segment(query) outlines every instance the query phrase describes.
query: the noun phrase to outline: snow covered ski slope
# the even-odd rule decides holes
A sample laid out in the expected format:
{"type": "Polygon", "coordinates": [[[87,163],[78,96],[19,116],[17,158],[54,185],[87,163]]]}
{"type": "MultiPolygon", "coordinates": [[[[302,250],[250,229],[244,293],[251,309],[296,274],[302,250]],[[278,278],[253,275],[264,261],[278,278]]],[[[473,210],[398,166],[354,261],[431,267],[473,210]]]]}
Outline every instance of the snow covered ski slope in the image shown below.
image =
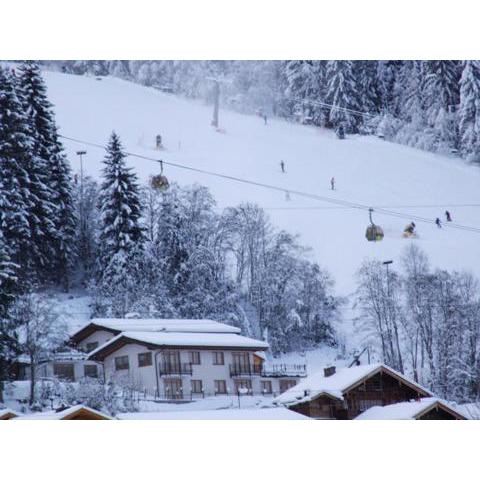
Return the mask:
{"type": "MultiPolygon", "coordinates": [[[[350,294],[355,288],[355,273],[363,259],[368,256],[397,261],[405,246],[415,240],[428,254],[433,265],[444,268],[465,268],[480,276],[480,233],[437,227],[433,224],[416,222],[420,238],[413,240],[402,239],[402,232],[409,219],[374,213],[374,220],[383,227],[386,236],[382,242],[367,242],[364,235],[368,223],[368,211],[343,207],[291,194],[288,202],[286,191],[294,190],[375,207],[386,207],[402,214],[444,219],[444,210],[450,210],[454,223],[480,228],[480,207],[464,205],[480,204],[480,168],[466,165],[462,160],[442,157],[370,137],[348,137],[340,142],[331,131],[270,119],[266,126],[262,118],[220,110],[220,124],[226,133],[217,133],[210,125],[212,110],[210,106],[180,98],[114,78],[104,78],[100,81],[90,77],[44,72],[50,98],[54,105],[61,134],[104,145],[113,129],[118,133],[128,151],[202,169],[278,186],[285,191],[275,191],[166,166],[165,172],[169,179],[184,184],[200,183],[209,187],[221,208],[248,201],[257,203],[267,210],[276,226],[301,235],[302,243],[312,247],[312,257],[334,274],[339,294],[350,294]],[[154,149],[156,134],[161,134],[166,150],[159,152],[154,149]],[[336,191],[329,189],[332,175],[336,180],[336,191]],[[282,173],[280,165],[283,159],[286,171],[282,173]]],[[[103,151],[66,140],[64,144],[75,171],[79,169],[77,150],[88,150],[83,162],[86,173],[98,178],[102,167],[103,151]]],[[[130,156],[129,162],[142,180],[159,171],[158,163],[130,156]]]]}

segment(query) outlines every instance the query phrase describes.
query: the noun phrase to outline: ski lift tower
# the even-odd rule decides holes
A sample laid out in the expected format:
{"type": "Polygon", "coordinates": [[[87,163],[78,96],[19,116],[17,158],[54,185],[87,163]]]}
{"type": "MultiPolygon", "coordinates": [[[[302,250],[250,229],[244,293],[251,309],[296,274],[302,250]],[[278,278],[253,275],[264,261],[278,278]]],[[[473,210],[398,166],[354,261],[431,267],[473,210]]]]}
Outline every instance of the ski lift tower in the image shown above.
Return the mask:
{"type": "Polygon", "coordinates": [[[211,125],[216,128],[220,127],[219,126],[219,110],[220,88],[220,84],[230,84],[231,80],[227,79],[224,77],[218,77],[220,76],[214,77],[210,76],[205,79],[212,82],[213,82],[213,88],[214,104],[213,115],[211,125]]]}

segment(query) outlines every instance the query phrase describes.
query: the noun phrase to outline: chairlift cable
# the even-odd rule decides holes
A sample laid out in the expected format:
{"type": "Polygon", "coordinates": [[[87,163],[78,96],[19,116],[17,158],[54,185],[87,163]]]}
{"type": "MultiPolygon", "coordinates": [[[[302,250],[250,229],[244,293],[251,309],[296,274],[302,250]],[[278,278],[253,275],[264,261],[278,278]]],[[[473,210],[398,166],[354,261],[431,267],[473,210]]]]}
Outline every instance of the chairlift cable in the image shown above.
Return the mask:
{"type": "MultiPolygon", "coordinates": [[[[286,188],[233,176],[189,166],[169,161],[162,160],[163,164],[173,167],[215,177],[268,189],[275,191],[284,193],[286,188]]],[[[337,199],[333,198],[292,189],[288,189],[291,195],[294,195],[353,209],[368,211],[372,207],[368,205],[353,202],[341,199],[337,199]]],[[[374,208],[377,214],[384,215],[431,224],[435,224],[435,220],[424,217],[411,215],[398,212],[384,208],[374,208]]],[[[444,224],[444,227],[452,228],[480,234],[480,228],[476,227],[449,222],[444,224]]],[[[82,144],[105,150],[105,146],[100,144],[71,137],[58,134],[60,138],[82,144]]],[[[154,158],[124,150],[128,156],[159,163],[159,159],[154,158]]]]}

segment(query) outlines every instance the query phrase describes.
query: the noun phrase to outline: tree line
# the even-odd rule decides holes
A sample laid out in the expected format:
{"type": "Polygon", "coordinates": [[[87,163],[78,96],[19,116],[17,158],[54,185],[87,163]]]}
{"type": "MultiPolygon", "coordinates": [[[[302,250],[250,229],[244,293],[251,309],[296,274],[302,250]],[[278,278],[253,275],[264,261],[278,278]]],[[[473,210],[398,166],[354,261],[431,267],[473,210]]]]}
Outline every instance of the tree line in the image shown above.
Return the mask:
{"type": "Polygon", "coordinates": [[[428,387],[440,397],[461,402],[478,402],[480,397],[480,283],[470,273],[431,268],[427,255],[417,245],[411,245],[405,250],[401,262],[401,270],[388,268],[377,260],[365,260],[358,273],[357,305],[361,311],[358,335],[364,335],[364,342],[375,350],[384,362],[399,371],[413,374],[414,380],[428,387]]]}

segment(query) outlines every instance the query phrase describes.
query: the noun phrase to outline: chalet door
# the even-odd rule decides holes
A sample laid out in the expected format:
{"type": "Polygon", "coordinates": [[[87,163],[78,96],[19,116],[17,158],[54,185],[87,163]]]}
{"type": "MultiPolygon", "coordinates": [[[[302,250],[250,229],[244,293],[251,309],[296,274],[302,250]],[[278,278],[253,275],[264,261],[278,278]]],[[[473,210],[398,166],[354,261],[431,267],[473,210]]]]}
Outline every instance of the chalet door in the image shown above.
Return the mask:
{"type": "Polygon", "coordinates": [[[165,398],[175,400],[183,398],[182,381],[181,379],[164,379],[165,394],[165,398]]]}
{"type": "Polygon", "coordinates": [[[167,351],[162,354],[165,371],[167,373],[177,374],[180,373],[180,351],[167,351]]]}

